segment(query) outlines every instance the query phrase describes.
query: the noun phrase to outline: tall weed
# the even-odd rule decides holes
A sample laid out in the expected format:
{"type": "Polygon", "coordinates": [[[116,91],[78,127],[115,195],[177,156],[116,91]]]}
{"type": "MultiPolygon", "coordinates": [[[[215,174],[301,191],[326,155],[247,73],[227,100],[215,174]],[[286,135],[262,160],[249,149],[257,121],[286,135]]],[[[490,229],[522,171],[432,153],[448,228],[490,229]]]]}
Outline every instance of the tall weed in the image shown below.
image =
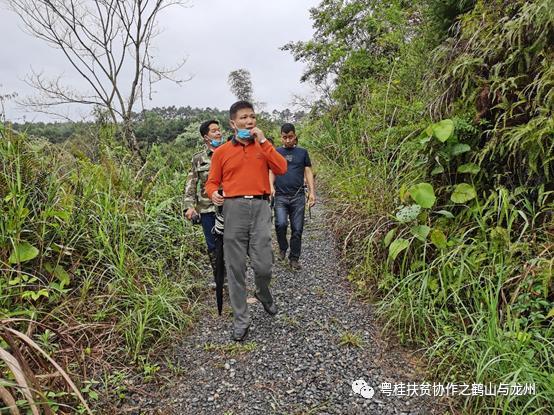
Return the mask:
{"type": "MultiPolygon", "coordinates": [[[[116,143],[110,126],[99,126],[98,136],[88,138],[97,141],[94,159],[71,151],[75,142],[66,147],[28,138],[3,126],[0,130],[0,316],[12,319],[10,324],[22,332],[31,333],[51,350],[51,357],[66,362],[68,350],[89,350],[87,354],[105,353],[104,365],[118,366],[126,353],[135,362],[148,357],[155,349],[191,323],[202,284],[198,280],[201,273],[201,234],[182,218],[181,199],[188,166],[181,160],[189,160],[192,149],[181,149],[181,157],[168,164],[168,147],[154,148],[145,167],[133,166],[125,149],[116,143]],[[63,348],[63,344],[73,344],[71,349],[63,348]]],[[[71,360],[87,363],[85,356],[72,356],[71,360]]],[[[57,393],[55,384],[45,385],[53,393],[57,393]]]]}

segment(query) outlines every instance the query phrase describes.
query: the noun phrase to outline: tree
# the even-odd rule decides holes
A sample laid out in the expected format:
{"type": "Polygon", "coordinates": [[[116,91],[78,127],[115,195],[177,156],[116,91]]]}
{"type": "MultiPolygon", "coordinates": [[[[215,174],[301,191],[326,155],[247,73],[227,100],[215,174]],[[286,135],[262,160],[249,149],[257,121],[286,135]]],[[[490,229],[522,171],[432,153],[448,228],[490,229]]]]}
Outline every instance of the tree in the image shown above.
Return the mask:
{"type": "Polygon", "coordinates": [[[411,26],[417,15],[417,3],[404,0],[322,0],[319,6],[309,9],[315,31],[312,39],[308,41],[289,42],[280,49],[293,53],[294,60],[308,64],[301,78],[302,82],[309,81],[319,88],[326,100],[333,98],[347,103],[353,100],[366,79],[381,76],[387,73],[386,69],[392,60],[398,53],[402,44],[411,37],[411,26]]]}
{"type": "MultiPolygon", "coordinates": [[[[6,118],[5,103],[6,102],[17,97],[17,92],[12,92],[14,93],[8,93],[4,94],[0,93],[0,120],[1,124],[6,122],[6,118]]],[[[1,83],[0,87],[2,87],[1,83]]]]}
{"type": "Polygon", "coordinates": [[[243,100],[247,101],[252,102],[253,98],[253,89],[251,80],[251,76],[249,71],[245,69],[239,69],[233,71],[229,73],[228,81],[231,91],[236,97],[239,100],[243,100]]]}
{"type": "Polygon", "coordinates": [[[38,111],[53,113],[52,108],[67,104],[82,104],[91,105],[107,111],[129,149],[144,162],[132,125],[132,111],[138,101],[143,102],[145,95],[150,96],[153,84],[163,79],[183,82],[173,77],[184,62],[173,68],[158,67],[154,64],[151,48],[152,42],[158,33],[156,29],[156,19],[162,10],[172,5],[183,4],[181,0],[6,0],[13,11],[18,14],[30,34],[61,50],[74,69],[87,82],[90,92],[79,92],[64,84],[61,76],[54,79],[47,79],[40,73],[33,72],[28,82],[39,90],[39,97],[28,99],[25,103],[38,111]]]}

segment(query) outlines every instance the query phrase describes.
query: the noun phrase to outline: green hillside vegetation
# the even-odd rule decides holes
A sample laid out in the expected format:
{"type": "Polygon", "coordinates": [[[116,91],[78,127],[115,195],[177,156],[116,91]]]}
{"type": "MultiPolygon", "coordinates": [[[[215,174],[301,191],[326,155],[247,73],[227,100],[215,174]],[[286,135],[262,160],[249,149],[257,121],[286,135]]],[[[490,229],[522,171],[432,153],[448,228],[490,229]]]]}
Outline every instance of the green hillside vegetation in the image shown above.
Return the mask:
{"type": "MultiPolygon", "coordinates": [[[[137,139],[142,148],[148,150],[152,145],[166,143],[173,143],[176,138],[187,130],[209,119],[215,119],[219,121],[223,129],[230,133],[228,125],[228,112],[214,108],[193,108],[189,106],[183,107],[168,106],[170,107],[158,107],[132,114],[132,119],[137,139]]],[[[71,140],[76,140],[79,146],[84,144],[80,138],[89,134],[94,134],[97,129],[97,123],[93,121],[81,121],[73,122],[68,121],[64,122],[33,122],[13,123],[12,128],[17,131],[26,133],[30,137],[43,138],[52,143],[61,143],[71,140]]],[[[301,111],[294,112],[288,109],[274,110],[270,113],[263,111],[259,114],[266,127],[272,128],[285,122],[299,121],[305,114],[301,111]]],[[[188,145],[193,147],[197,145],[198,134],[194,134],[188,145]]],[[[97,118],[102,118],[102,114],[97,112],[97,118]]]]}
{"type": "MultiPolygon", "coordinates": [[[[323,93],[301,125],[300,144],[309,148],[317,169],[318,189],[327,194],[330,225],[338,237],[350,278],[359,296],[373,303],[388,332],[425,351],[431,381],[460,384],[535,384],[536,394],[524,396],[465,396],[451,400],[455,410],[470,414],[546,414],[554,401],[553,153],[554,141],[554,6],[552,0],[324,0],[311,11],[315,32],[312,40],[287,44],[282,48],[307,65],[303,80],[315,84],[323,93]]],[[[200,148],[199,122],[214,117],[227,129],[226,111],[167,106],[133,115],[133,128],[147,162],[141,165],[119,138],[116,128],[101,117],[91,122],[0,124],[0,399],[16,404],[22,413],[91,413],[88,408],[108,413],[130,394],[128,380],[136,373],[147,382],[160,370],[159,352],[194,323],[208,274],[202,232],[183,219],[182,196],[191,155],[200,148]]],[[[259,126],[275,139],[281,122],[298,122],[304,114],[285,110],[261,114],[259,126]]]]}
{"type": "MultiPolygon", "coordinates": [[[[80,141],[88,144],[86,151],[70,142],[65,145],[52,144],[42,139],[31,139],[0,125],[0,261],[1,265],[0,304],[2,348],[8,346],[34,384],[28,386],[39,391],[33,397],[35,403],[49,402],[52,412],[44,404],[41,413],[76,413],[62,405],[77,405],[62,377],[42,375],[57,371],[43,354],[17,335],[24,334],[55,361],[59,362],[79,384],[85,398],[92,406],[101,394],[103,402],[116,402],[127,394],[123,381],[134,366],[146,374],[157,369],[150,356],[167,343],[169,337],[183,332],[192,323],[197,299],[205,284],[202,267],[202,234],[186,221],[181,213],[182,191],[193,148],[177,144],[153,146],[145,166],[136,166],[127,150],[113,138],[113,128],[108,125],[96,125],[96,135],[81,136],[80,141]]],[[[0,370],[8,385],[15,385],[23,392],[22,382],[3,364],[0,370]]],[[[20,395],[20,409],[33,408],[29,400],[20,395]]]]}
{"type": "MultiPolygon", "coordinates": [[[[201,120],[219,119],[226,135],[227,111],[168,107],[153,109],[135,117],[136,135],[148,158],[142,166],[123,143],[116,127],[107,123],[100,113],[96,122],[32,123],[0,126],[0,347],[0,375],[7,388],[1,397],[11,396],[21,410],[37,410],[41,413],[86,413],[88,406],[103,413],[112,413],[129,394],[128,383],[154,381],[161,364],[168,370],[179,370],[158,356],[175,337],[184,334],[193,322],[199,310],[199,298],[205,291],[208,265],[202,231],[185,220],[182,205],[183,193],[192,155],[202,147],[198,131],[201,120]],[[10,366],[11,357],[23,371],[26,379],[14,377],[17,367],[10,366]],[[74,387],[60,376],[61,372],[76,382],[74,387]]],[[[258,123],[275,138],[278,117],[303,115],[285,110],[262,114],[258,123]]]]}
{"type": "Polygon", "coordinates": [[[387,327],[403,340],[423,346],[436,380],[446,383],[535,383],[536,395],[528,396],[461,397],[463,413],[548,413],[554,399],[553,181],[554,109],[554,8],[551,0],[521,1],[475,1],[325,0],[310,12],[316,29],[312,40],[287,44],[284,48],[308,66],[303,78],[323,88],[329,95],[318,103],[303,130],[304,143],[317,155],[318,178],[324,181],[335,215],[331,220],[351,269],[349,277],[363,296],[373,300],[387,327]]]}

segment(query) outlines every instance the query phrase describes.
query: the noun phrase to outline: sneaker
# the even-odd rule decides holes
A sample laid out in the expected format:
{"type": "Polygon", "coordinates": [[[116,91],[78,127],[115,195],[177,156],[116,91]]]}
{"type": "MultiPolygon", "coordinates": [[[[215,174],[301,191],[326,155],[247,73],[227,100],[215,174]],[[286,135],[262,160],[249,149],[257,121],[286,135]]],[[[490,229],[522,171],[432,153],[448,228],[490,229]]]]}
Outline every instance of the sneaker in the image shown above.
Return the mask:
{"type": "Polygon", "coordinates": [[[299,264],[298,260],[296,260],[292,259],[291,261],[290,259],[290,265],[293,270],[298,271],[302,269],[301,265],[299,264]]]}
{"type": "Polygon", "coordinates": [[[286,257],[286,251],[280,251],[279,254],[279,259],[282,261],[284,261],[286,257]]]}

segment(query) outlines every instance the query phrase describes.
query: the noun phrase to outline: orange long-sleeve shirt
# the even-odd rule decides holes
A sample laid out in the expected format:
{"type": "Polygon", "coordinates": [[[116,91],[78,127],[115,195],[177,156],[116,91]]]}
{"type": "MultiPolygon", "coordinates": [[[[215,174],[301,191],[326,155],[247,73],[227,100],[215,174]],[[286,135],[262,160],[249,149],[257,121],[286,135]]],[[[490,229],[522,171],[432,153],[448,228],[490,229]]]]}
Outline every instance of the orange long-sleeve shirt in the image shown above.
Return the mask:
{"type": "Polygon", "coordinates": [[[270,193],[269,174],[269,168],[276,175],[284,175],[287,170],[287,160],[277,152],[268,140],[261,145],[257,141],[244,145],[237,141],[231,140],[219,147],[213,154],[208,179],[206,183],[205,190],[209,198],[217,190],[222,187],[225,196],[229,197],[249,195],[262,195],[270,193]]]}

